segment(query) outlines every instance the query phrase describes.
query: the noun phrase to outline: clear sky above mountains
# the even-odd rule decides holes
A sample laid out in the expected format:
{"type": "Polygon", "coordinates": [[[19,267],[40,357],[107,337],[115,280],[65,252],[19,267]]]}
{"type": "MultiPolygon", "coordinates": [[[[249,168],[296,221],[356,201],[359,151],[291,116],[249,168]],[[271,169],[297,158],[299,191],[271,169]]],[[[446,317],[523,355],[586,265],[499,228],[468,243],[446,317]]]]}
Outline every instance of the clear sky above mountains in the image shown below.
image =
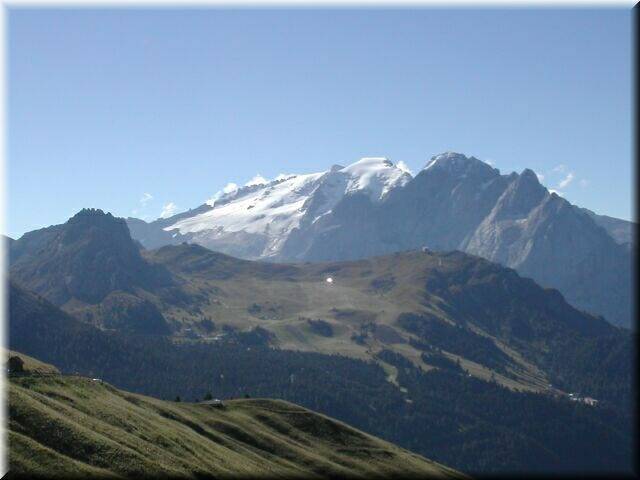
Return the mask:
{"type": "Polygon", "coordinates": [[[8,235],[16,237],[29,230],[64,221],[83,207],[98,207],[118,215],[152,219],[169,210],[179,211],[202,204],[229,182],[244,184],[258,173],[270,179],[281,173],[305,173],[326,170],[336,163],[347,165],[364,156],[386,156],[395,162],[404,161],[416,174],[432,155],[452,149],[491,162],[504,173],[531,167],[548,187],[559,191],[572,202],[604,214],[630,219],[632,200],[631,17],[628,10],[442,10],[284,10],[72,10],[9,9],[8,235]]]}

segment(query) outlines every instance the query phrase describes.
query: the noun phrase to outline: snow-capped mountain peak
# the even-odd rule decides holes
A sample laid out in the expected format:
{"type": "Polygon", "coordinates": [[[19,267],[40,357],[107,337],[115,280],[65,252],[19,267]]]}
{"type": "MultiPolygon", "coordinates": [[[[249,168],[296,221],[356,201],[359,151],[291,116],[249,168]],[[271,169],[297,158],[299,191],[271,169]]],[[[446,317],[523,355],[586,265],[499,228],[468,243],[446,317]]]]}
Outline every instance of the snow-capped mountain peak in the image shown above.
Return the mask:
{"type": "Polygon", "coordinates": [[[431,159],[424,168],[423,170],[440,169],[453,173],[463,172],[475,166],[479,166],[487,168],[492,168],[489,164],[478,159],[472,156],[470,157],[460,153],[448,151],[434,156],[431,159]]]}
{"type": "Polygon", "coordinates": [[[193,216],[182,218],[163,230],[198,239],[205,244],[220,241],[231,241],[234,234],[248,235],[253,237],[258,256],[274,256],[290,234],[304,220],[311,223],[329,212],[345,196],[360,192],[367,194],[373,203],[380,201],[394,188],[404,185],[412,179],[411,175],[385,158],[369,157],[360,160],[346,167],[334,164],[329,171],[299,175],[292,174],[282,175],[271,181],[260,178],[260,182],[249,181],[244,187],[230,189],[211,202],[212,208],[193,216]]]}
{"type": "Polygon", "coordinates": [[[487,181],[500,175],[500,171],[489,164],[472,156],[468,157],[464,154],[453,152],[445,152],[438,155],[433,156],[421,173],[429,176],[433,175],[444,176],[454,181],[461,181],[469,179],[480,180],[486,183],[487,181]]]}
{"type": "Polygon", "coordinates": [[[347,188],[347,193],[363,190],[367,192],[374,201],[382,199],[389,191],[396,187],[405,185],[412,177],[409,173],[396,166],[389,160],[383,157],[365,157],[340,171],[348,174],[350,179],[347,188]]]}

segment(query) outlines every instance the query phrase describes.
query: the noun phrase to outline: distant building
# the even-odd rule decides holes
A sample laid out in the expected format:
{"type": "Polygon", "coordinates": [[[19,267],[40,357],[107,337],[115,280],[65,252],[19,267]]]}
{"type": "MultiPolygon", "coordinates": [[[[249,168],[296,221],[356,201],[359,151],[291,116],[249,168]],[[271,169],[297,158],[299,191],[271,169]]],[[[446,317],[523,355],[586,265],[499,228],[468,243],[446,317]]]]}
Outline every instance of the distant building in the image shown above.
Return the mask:
{"type": "Polygon", "coordinates": [[[598,400],[595,399],[591,397],[581,397],[579,394],[575,393],[569,393],[568,396],[571,401],[575,401],[579,402],[584,403],[591,406],[595,406],[598,404],[598,400]]]}
{"type": "Polygon", "coordinates": [[[225,408],[225,405],[223,401],[219,399],[211,399],[213,400],[209,400],[201,402],[203,404],[209,405],[215,408],[225,408]]]}

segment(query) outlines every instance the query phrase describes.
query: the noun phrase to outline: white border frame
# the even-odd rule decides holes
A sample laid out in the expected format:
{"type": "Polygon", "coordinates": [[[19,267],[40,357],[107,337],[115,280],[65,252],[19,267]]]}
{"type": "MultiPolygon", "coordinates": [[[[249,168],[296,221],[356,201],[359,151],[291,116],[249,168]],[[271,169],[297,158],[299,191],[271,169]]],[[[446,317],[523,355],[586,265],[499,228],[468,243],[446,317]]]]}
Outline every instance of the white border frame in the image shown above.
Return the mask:
{"type": "MultiPolygon", "coordinates": [[[[459,8],[568,8],[621,7],[634,8],[635,2],[628,0],[489,0],[399,0],[395,2],[388,0],[264,0],[188,0],[182,2],[171,0],[15,0],[1,1],[0,15],[0,234],[6,232],[7,195],[6,180],[6,169],[8,165],[7,150],[7,140],[8,116],[6,112],[8,93],[7,73],[8,69],[8,10],[12,8],[90,8],[101,7],[124,8],[135,7],[184,9],[213,7],[240,8],[276,8],[280,7],[301,8],[403,8],[412,7],[459,8]]],[[[6,348],[6,323],[8,306],[6,302],[6,255],[4,242],[0,242],[0,348],[6,348]]],[[[8,470],[7,465],[6,433],[5,372],[3,367],[0,376],[0,476],[4,476],[8,470]]]]}

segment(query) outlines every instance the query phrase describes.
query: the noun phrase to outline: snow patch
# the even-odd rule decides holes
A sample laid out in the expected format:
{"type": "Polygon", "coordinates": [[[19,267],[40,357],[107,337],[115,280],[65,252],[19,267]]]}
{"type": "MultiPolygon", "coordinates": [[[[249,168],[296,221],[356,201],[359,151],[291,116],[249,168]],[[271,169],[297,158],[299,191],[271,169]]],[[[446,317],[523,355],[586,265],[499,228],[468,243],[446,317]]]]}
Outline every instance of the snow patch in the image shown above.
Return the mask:
{"type": "Polygon", "coordinates": [[[409,175],[413,175],[413,173],[406,163],[403,161],[399,161],[396,165],[400,170],[409,174],[409,175]]]}
{"type": "Polygon", "coordinates": [[[398,186],[403,186],[411,180],[411,175],[397,167],[385,157],[368,157],[361,160],[339,171],[349,174],[350,179],[347,186],[347,193],[363,190],[369,193],[370,198],[375,201],[383,198],[389,191],[398,186]]]}

